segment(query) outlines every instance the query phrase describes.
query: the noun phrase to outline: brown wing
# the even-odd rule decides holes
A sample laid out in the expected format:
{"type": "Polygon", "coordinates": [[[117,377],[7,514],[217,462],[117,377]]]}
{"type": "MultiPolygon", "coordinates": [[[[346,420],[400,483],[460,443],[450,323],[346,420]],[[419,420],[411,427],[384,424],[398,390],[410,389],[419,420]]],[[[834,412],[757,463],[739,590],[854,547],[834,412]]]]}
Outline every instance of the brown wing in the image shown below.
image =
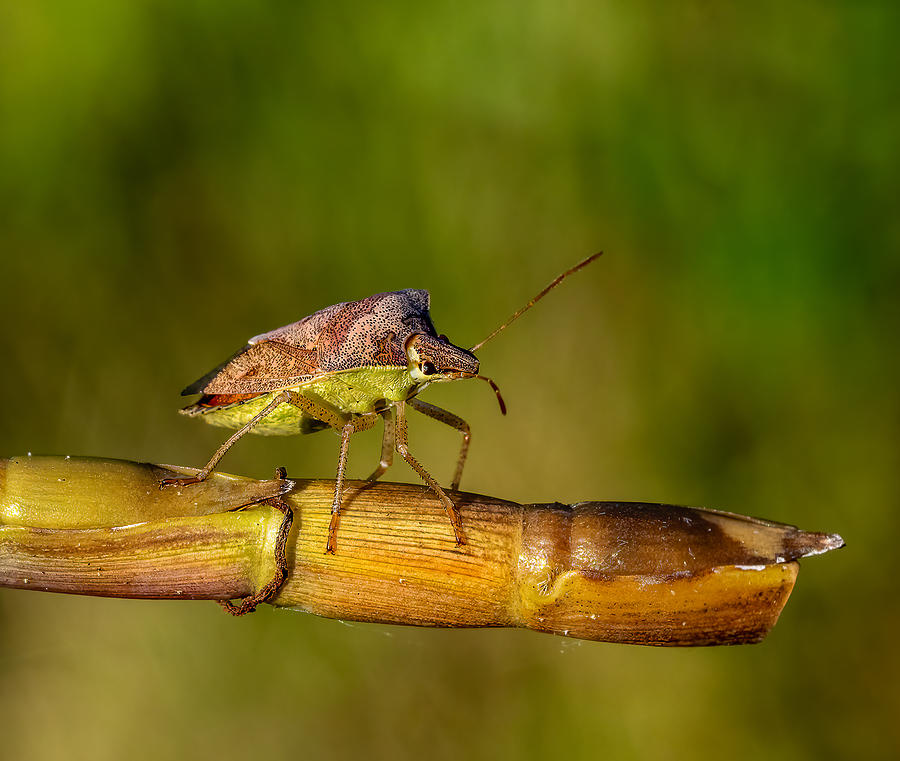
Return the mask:
{"type": "Polygon", "coordinates": [[[322,309],[294,323],[277,328],[249,339],[248,344],[251,345],[266,341],[273,341],[292,346],[309,349],[314,348],[323,329],[334,317],[358,302],[343,302],[322,309]]]}
{"type": "Polygon", "coordinates": [[[226,395],[264,393],[279,390],[306,382],[324,373],[319,366],[317,349],[304,349],[274,341],[266,340],[247,345],[227,361],[183,390],[182,396],[197,393],[226,395]]]}
{"type": "Polygon", "coordinates": [[[405,339],[414,332],[436,335],[428,312],[429,294],[425,290],[409,289],[400,291],[376,294],[360,301],[336,304],[294,323],[254,337],[233,357],[184,389],[182,396],[196,393],[228,395],[271,392],[307,382],[327,373],[367,366],[406,366],[407,360],[403,347],[405,339]]]}
{"type": "Polygon", "coordinates": [[[188,395],[197,393],[226,394],[264,393],[298,384],[322,374],[318,361],[317,341],[319,333],[328,320],[345,307],[347,303],[340,303],[321,310],[294,323],[254,337],[233,356],[184,389],[181,395],[188,395]]]}

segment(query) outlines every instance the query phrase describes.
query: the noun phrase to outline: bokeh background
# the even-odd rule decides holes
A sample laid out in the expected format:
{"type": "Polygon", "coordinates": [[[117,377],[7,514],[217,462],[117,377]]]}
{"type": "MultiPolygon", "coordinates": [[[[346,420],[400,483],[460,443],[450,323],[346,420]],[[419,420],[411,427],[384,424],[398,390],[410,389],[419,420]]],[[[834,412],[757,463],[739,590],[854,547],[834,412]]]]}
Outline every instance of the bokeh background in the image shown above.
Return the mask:
{"type": "MultiPolygon", "coordinates": [[[[464,488],[522,501],[632,499],[714,506],[845,535],[847,549],[804,562],[795,592],[772,635],[756,647],[677,651],[575,642],[524,631],[439,631],[352,625],[269,608],[235,621],[211,603],[116,601],[0,590],[0,757],[21,759],[296,758],[696,758],[765,759],[896,758],[900,750],[900,616],[895,565],[900,503],[899,217],[897,3],[763,2],[734,7],[708,2],[259,3],[85,0],[0,5],[0,454],[80,454],[201,465],[222,439],[222,431],[178,416],[179,390],[255,335],[339,301],[404,287],[429,288],[435,325],[458,343],[471,346],[561,270],[599,248],[608,253],[481,352],[482,366],[503,388],[511,414],[502,419],[486,386],[465,383],[431,389],[427,398],[468,418],[475,432],[464,488]]],[[[338,440],[323,433],[296,439],[245,438],[224,460],[224,470],[263,477],[280,463],[296,476],[330,476],[338,440]]],[[[412,423],[413,450],[444,481],[452,474],[458,436],[423,418],[412,423]]],[[[373,430],[353,441],[350,472],[363,477],[376,460],[380,434],[373,430]]],[[[415,481],[414,473],[396,464],[390,477],[415,481]]]]}

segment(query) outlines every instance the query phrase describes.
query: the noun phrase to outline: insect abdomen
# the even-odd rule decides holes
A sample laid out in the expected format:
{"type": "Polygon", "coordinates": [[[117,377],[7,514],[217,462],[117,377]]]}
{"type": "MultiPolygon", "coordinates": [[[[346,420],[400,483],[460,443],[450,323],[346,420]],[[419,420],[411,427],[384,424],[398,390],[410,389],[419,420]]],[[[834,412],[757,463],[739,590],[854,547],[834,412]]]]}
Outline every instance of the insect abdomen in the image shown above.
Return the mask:
{"type": "MultiPolygon", "coordinates": [[[[405,398],[414,384],[405,368],[394,367],[388,368],[367,367],[328,374],[312,382],[288,389],[307,396],[339,413],[350,414],[363,414],[375,411],[381,400],[396,401],[405,398]]],[[[181,409],[182,414],[200,417],[210,424],[231,429],[239,429],[268,405],[279,391],[259,394],[206,394],[196,403],[181,409]]],[[[311,433],[328,427],[326,423],[310,416],[294,405],[283,402],[252,428],[251,432],[261,435],[293,435],[311,433]]]]}
{"type": "MultiPolygon", "coordinates": [[[[201,417],[204,421],[216,426],[234,429],[240,428],[272,401],[274,393],[242,396],[249,398],[219,397],[225,404],[209,404],[218,400],[215,396],[205,396],[196,403],[181,409],[182,414],[201,417]]],[[[253,427],[251,432],[261,435],[292,435],[312,433],[328,426],[323,422],[311,417],[298,408],[290,404],[281,404],[253,427]]]]}

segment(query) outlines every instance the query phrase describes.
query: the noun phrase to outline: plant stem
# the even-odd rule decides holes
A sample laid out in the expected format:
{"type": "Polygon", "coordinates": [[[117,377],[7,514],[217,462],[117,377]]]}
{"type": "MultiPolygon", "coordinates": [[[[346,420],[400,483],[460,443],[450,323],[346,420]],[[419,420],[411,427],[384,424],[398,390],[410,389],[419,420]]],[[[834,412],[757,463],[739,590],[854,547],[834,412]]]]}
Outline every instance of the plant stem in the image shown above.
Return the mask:
{"type": "Polygon", "coordinates": [[[294,523],[286,542],[287,577],[270,602],[329,617],[370,622],[456,627],[518,626],[589,639],[659,645],[702,645],[760,641],[775,623],[797,579],[797,558],[841,547],[841,538],[711,510],[638,503],[587,502],[576,505],[525,505],[464,493],[453,493],[469,543],[459,548],[442,507],[430,492],[419,485],[349,482],[345,492],[336,555],[324,553],[334,486],[331,480],[253,480],[217,473],[201,484],[160,490],[161,479],[193,473],[192,469],[109,460],[47,457],[11,459],[0,463],[0,586],[116,597],[228,600],[252,595],[272,580],[283,514],[262,501],[281,496],[293,509],[294,523]]]}

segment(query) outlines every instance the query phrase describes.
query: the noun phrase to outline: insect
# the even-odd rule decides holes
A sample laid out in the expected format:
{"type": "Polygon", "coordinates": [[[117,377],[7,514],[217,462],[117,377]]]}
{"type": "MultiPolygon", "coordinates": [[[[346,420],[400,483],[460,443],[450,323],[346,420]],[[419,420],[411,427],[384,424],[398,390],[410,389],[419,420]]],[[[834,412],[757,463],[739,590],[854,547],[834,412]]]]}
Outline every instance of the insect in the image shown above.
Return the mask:
{"type": "Polygon", "coordinates": [[[470,349],[463,349],[435,330],[429,314],[430,296],[427,290],[410,289],[373,295],[360,301],[340,303],[321,310],[297,322],[254,337],[232,357],[184,389],[181,395],[202,394],[199,400],[181,410],[182,414],[199,417],[214,425],[236,429],[194,478],[169,479],[161,485],[187,485],[205,480],[232,445],[249,431],[264,435],[307,434],[330,427],[340,433],[341,441],[326,552],[335,552],[345,468],[351,435],[369,429],[381,418],[384,427],[380,463],[368,480],[377,480],[391,464],[396,450],[438,497],[446,511],[459,546],[466,542],[457,509],[440,485],[408,450],[406,415],[408,407],[460,431],[463,440],[450,490],[457,491],[470,444],[470,427],[460,416],[416,398],[430,384],[465,379],[481,379],[495,391],[502,414],[507,412],[497,384],[479,373],[479,361],[473,353],[513,322],[563,280],[601,256],[600,251],[563,273],[483,340],[470,349]]]}

